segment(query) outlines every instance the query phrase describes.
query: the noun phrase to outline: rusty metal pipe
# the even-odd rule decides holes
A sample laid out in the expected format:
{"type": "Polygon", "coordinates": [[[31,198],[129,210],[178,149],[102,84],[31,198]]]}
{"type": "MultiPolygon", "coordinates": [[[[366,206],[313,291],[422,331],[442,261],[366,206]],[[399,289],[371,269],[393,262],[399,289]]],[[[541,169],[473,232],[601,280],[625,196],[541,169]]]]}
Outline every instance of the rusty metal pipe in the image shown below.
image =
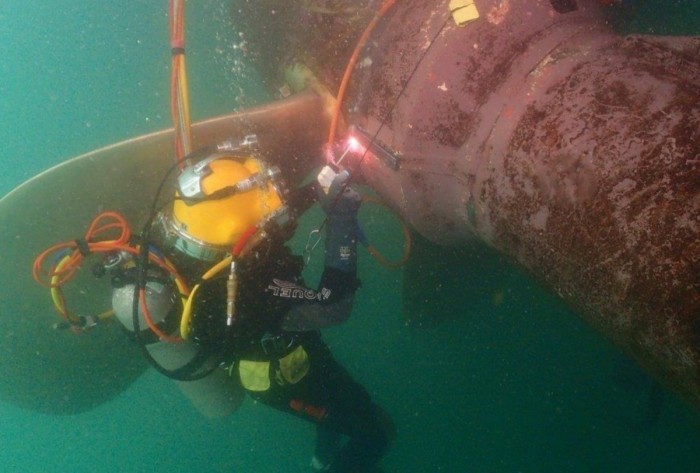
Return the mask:
{"type": "Polygon", "coordinates": [[[391,15],[368,55],[373,66],[366,68],[351,105],[358,112],[349,120],[365,129],[402,160],[398,172],[373,155],[361,162],[364,178],[422,234],[438,244],[454,245],[478,238],[514,259],[568,302],[593,326],[634,356],[644,367],[695,405],[700,406],[700,121],[700,38],[621,37],[608,29],[597,1],[578,0],[574,11],[559,14],[548,0],[475,0],[480,18],[463,26],[456,26],[444,1],[407,0],[391,15]]]}

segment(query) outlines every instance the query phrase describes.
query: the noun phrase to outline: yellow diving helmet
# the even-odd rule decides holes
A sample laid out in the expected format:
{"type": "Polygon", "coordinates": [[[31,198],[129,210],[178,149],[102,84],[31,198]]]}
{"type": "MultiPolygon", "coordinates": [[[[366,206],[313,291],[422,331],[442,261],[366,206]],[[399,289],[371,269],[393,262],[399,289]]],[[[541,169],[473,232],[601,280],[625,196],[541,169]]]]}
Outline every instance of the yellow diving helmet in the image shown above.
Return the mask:
{"type": "Polygon", "coordinates": [[[231,250],[243,234],[254,226],[260,228],[273,219],[282,224],[288,219],[286,206],[283,201],[284,194],[278,168],[267,166],[265,162],[255,156],[252,145],[257,142],[254,136],[247,136],[239,145],[228,142],[218,146],[196,162],[190,163],[182,169],[177,179],[177,197],[169,214],[161,215],[160,220],[169,246],[187,255],[203,261],[215,261],[231,250]]]}

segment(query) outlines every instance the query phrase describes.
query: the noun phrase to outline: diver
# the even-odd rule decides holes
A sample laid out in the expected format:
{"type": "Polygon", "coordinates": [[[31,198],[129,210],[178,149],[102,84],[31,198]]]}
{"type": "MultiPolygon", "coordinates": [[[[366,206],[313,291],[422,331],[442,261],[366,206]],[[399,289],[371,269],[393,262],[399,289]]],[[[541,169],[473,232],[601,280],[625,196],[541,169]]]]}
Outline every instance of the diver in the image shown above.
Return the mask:
{"type": "Polygon", "coordinates": [[[349,173],[325,168],[317,183],[291,191],[285,189],[278,169],[267,166],[262,159],[219,150],[200,158],[180,171],[177,184],[177,196],[170,211],[162,212],[155,222],[155,242],[189,283],[199,282],[180,321],[183,336],[195,344],[200,352],[216,353],[218,362],[252,399],[316,424],[317,443],[310,467],[315,471],[340,472],[359,472],[372,471],[388,449],[392,423],[362,386],[336,361],[321,337],[319,330],[344,322],[351,314],[354,295],[360,284],[357,278],[357,255],[359,194],[349,185],[349,173]],[[302,278],[303,258],[293,254],[285,244],[293,235],[296,219],[317,200],[326,214],[324,267],[318,290],[306,287],[302,278]],[[213,266],[227,269],[212,275],[211,265],[220,260],[225,262],[213,266]]]}
{"type": "Polygon", "coordinates": [[[262,159],[253,134],[238,142],[230,141],[193,152],[169,172],[179,170],[174,180],[167,173],[153,202],[152,209],[140,236],[134,237],[125,218],[116,212],[103,212],[94,219],[84,237],[52,246],[38,256],[33,269],[34,278],[48,288],[63,323],[79,334],[110,318],[109,311],[96,317],[77,316],[68,309],[61,286],[75,275],[84,257],[101,254],[101,261],[93,266],[93,274],[99,278],[109,275],[112,298],[112,312],[155,369],[174,380],[200,413],[209,417],[224,417],[237,409],[246,393],[253,399],[316,424],[317,442],[311,466],[314,471],[341,472],[365,472],[374,470],[388,448],[394,430],[390,420],[364,389],[334,358],[318,331],[343,322],[351,315],[354,295],[360,284],[357,278],[357,240],[362,237],[356,218],[362,199],[350,185],[350,175],[337,167],[325,166],[312,184],[292,190],[286,188],[279,169],[262,159]],[[292,253],[286,244],[294,234],[297,218],[318,200],[326,215],[324,268],[318,289],[307,288],[302,278],[305,259],[292,253]],[[163,203],[159,193],[174,181],[174,198],[163,203]]]}

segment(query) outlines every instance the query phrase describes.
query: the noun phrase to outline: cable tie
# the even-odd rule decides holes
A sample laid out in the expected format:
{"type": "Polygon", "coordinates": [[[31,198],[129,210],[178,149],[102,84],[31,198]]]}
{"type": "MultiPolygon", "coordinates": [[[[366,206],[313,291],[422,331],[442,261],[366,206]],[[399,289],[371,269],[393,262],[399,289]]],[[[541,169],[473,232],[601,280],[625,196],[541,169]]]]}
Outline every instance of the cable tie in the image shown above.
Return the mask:
{"type": "Polygon", "coordinates": [[[80,238],[80,239],[73,240],[78,250],[83,257],[87,256],[91,253],[88,242],[84,239],[80,238]]]}

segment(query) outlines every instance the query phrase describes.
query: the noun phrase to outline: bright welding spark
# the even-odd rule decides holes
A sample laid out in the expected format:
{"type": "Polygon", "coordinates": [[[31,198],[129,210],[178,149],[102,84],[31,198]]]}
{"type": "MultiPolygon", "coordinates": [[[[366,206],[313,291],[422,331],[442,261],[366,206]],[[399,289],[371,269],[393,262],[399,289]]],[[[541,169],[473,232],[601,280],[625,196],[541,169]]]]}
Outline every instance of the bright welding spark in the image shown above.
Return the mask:
{"type": "Polygon", "coordinates": [[[357,138],[353,136],[350,136],[347,141],[347,145],[350,151],[355,152],[359,152],[362,150],[362,146],[357,138]]]}

